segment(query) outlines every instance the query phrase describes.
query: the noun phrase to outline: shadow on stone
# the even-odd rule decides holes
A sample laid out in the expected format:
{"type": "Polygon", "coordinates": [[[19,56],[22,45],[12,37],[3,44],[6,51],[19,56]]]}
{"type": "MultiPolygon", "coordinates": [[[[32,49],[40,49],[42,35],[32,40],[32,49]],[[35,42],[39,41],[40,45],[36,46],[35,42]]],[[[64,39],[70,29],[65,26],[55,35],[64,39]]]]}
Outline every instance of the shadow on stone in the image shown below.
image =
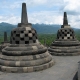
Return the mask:
{"type": "Polygon", "coordinates": [[[78,73],[77,71],[73,78],[73,80],[78,80],[78,73]]]}

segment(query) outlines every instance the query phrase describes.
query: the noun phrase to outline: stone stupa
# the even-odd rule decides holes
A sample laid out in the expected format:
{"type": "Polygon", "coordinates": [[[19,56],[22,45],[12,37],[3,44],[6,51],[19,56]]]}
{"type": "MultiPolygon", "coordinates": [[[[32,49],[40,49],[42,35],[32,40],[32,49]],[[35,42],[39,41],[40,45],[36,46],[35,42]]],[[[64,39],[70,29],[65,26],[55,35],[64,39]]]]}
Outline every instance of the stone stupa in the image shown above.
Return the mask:
{"type": "Polygon", "coordinates": [[[67,14],[68,13],[64,12],[63,25],[62,24],[61,29],[59,29],[57,33],[57,37],[55,41],[53,42],[52,43],[48,50],[49,50],[49,52],[53,55],[61,56],[62,55],[66,56],[79,55],[80,53],[80,42],[76,39],[74,31],[70,26],[69,24],[68,26],[67,14]]]}
{"type": "Polygon", "coordinates": [[[7,32],[4,32],[4,42],[2,43],[9,43],[8,39],[7,38],[7,32]]]}
{"type": "Polygon", "coordinates": [[[17,28],[16,28],[11,31],[10,43],[11,44],[3,49],[2,50],[2,54],[0,54],[0,70],[6,72],[15,72],[15,73],[19,72],[17,73],[22,72],[31,72],[43,70],[53,66],[54,62],[52,59],[52,57],[48,52],[46,47],[45,47],[38,41],[37,34],[36,30],[32,28],[32,27],[31,23],[28,23],[28,20],[26,8],[26,3],[22,3],[22,12],[21,23],[19,23],[17,28]]]}
{"type": "Polygon", "coordinates": [[[0,47],[0,51],[2,51],[2,49],[10,44],[10,42],[8,40],[7,36],[7,32],[4,32],[4,40],[1,44],[0,47]]]}

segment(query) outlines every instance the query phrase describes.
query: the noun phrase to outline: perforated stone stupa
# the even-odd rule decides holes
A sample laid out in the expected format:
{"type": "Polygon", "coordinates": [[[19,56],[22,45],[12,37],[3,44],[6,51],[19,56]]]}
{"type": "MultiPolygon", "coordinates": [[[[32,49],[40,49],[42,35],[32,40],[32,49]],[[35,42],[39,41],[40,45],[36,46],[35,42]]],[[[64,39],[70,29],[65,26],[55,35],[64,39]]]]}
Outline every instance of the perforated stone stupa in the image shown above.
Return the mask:
{"type": "Polygon", "coordinates": [[[22,12],[21,23],[19,23],[17,28],[13,29],[11,32],[10,45],[6,47],[3,49],[2,50],[2,54],[0,54],[0,69],[1,71],[10,72],[30,72],[43,70],[48,68],[52,66],[53,66],[54,62],[52,59],[52,57],[48,52],[46,47],[45,47],[38,41],[37,34],[36,30],[32,28],[32,27],[31,23],[28,23],[28,21],[26,9],[26,3],[23,3],[22,6],[22,12]]]}
{"type": "Polygon", "coordinates": [[[68,13],[64,12],[63,25],[62,24],[61,29],[58,30],[57,35],[57,39],[53,42],[52,43],[48,50],[49,50],[49,52],[53,55],[70,55],[68,56],[73,55],[79,55],[80,53],[80,42],[76,39],[74,31],[70,26],[69,24],[68,26],[67,14],[68,13]]]}

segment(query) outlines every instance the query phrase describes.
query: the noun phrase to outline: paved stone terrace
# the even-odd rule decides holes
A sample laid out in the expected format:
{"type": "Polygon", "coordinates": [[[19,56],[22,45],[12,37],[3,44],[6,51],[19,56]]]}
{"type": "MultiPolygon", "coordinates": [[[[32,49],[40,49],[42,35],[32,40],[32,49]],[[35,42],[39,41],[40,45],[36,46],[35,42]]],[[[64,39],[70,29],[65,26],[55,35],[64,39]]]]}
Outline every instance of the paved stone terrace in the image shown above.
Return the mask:
{"type": "Polygon", "coordinates": [[[78,67],[78,63],[80,60],[80,56],[53,56],[53,59],[55,59],[55,63],[56,62],[54,66],[45,70],[37,72],[27,73],[10,73],[0,72],[0,80],[73,80],[73,78],[77,71],[78,67]]]}

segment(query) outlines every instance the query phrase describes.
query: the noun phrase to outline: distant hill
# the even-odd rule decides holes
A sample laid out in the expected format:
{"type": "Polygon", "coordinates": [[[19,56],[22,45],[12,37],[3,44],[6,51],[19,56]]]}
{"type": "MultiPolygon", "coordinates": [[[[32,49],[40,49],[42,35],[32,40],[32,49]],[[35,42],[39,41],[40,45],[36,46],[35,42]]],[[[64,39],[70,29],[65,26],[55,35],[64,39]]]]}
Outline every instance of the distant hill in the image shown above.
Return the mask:
{"type": "Polygon", "coordinates": [[[1,24],[0,22],[0,36],[2,36],[5,30],[8,34],[10,34],[11,30],[17,26],[15,25],[14,25],[7,23],[2,22],[1,24]]]}
{"type": "MultiPolygon", "coordinates": [[[[36,29],[37,33],[39,34],[43,33],[41,34],[56,34],[58,30],[59,28],[60,30],[61,25],[56,25],[52,24],[54,25],[41,24],[32,24],[33,28],[36,29]]],[[[8,23],[3,22],[1,23],[0,24],[0,36],[2,36],[5,30],[8,34],[9,35],[12,29],[16,27],[17,27],[17,25],[13,25],[8,23]]],[[[73,28],[76,33],[80,33],[80,29],[74,28],[73,28]]]]}
{"type": "Polygon", "coordinates": [[[45,33],[49,34],[54,33],[55,34],[56,33],[59,28],[60,30],[60,25],[52,25],[40,24],[34,24],[32,25],[34,29],[36,29],[38,33],[42,33],[47,34],[45,33]]]}

